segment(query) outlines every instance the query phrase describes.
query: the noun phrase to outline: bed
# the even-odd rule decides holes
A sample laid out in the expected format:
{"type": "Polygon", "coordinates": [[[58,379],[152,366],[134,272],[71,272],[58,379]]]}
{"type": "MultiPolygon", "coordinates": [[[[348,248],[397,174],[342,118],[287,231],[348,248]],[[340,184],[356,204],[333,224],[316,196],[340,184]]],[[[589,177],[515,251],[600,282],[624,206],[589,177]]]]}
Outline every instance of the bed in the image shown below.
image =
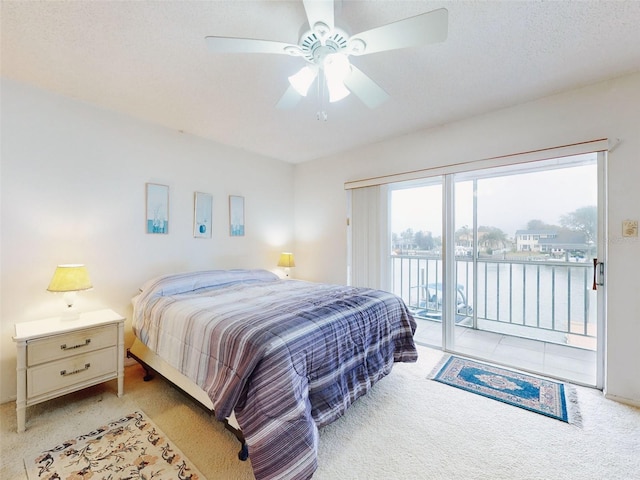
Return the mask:
{"type": "Polygon", "coordinates": [[[214,270],[167,275],[146,281],[133,301],[132,327],[137,338],[129,352],[147,368],[157,371],[208,408],[246,443],[256,479],[309,479],[317,467],[318,429],[342,416],[351,404],[391,371],[394,362],[416,362],[417,354],[413,339],[416,324],[403,301],[393,294],[377,290],[281,279],[267,270],[214,270]]]}

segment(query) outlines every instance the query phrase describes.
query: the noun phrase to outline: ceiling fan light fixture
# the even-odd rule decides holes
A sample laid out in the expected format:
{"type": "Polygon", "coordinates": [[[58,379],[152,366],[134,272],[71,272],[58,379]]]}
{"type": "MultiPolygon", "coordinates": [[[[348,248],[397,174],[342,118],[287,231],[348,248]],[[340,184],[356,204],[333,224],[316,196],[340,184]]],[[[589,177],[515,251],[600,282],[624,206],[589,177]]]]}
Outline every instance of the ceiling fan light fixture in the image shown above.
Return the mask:
{"type": "Polygon", "coordinates": [[[292,87],[302,96],[306,96],[312,83],[313,83],[317,75],[317,69],[311,66],[307,65],[300,70],[295,74],[288,77],[288,79],[292,87]]]}
{"type": "Polygon", "coordinates": [[[340,81],[336,81],[332,82],[327,79],[327,88],[329,92],[329,102],[334,103],[343,99],[347,97],[351,93],[344,84],[344,83],[340,81]]]}
{"type": "Polygon", "coordinates": [[[323,63],[323,67],[328,81],[336,81],[343,82],[347,76],[351,73],[351,66],[347,56],[341,53],[333,53],[325,56],[323,63]]]}
{"type": "Polygon", "coordinates": [[[332,104],[348,96],[350,92],[344,84],[344,80],[348,77],[351,72],[351,66],[347,56],[341,53],[333,53],[325,56],[323,60],[323,68],[326,80],[327,88],[329,92],[329,100],[332,104]]]}

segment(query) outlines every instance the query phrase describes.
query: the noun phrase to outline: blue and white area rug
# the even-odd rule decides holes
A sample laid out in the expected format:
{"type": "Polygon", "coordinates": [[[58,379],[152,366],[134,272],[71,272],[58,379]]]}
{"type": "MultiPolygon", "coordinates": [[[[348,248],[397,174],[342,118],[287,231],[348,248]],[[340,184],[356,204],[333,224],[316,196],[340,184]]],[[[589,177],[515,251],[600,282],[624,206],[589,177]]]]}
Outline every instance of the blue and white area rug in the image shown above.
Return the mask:
{"type": "Polygon", "coordinates": [[[445,356],[442,361],[434,370],[431,376],[433,380],[528,410],[559,420],[579,426],[581,422],[575,389],[569,385],[530,375],[455,356],[445,356]]]}

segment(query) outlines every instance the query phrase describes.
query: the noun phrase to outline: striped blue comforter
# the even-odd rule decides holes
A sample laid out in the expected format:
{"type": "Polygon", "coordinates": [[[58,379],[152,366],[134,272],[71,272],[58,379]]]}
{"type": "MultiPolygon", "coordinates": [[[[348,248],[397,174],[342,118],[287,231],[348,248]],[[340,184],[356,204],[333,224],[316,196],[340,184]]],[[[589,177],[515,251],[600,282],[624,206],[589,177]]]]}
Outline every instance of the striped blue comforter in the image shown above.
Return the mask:
{"type": "Polygon", "coordinates": [[[340,417],[350,405],[390,371],[394,362],[414,362],[417,358],[413,337],[416,325],[402,300],[396,296],[383,291],[289,280],[283,281],[266,270],[236,270],[199,272],[161,277],[147,282],[134,300],[133,330],[148,347],[206,391],[212,400],[216,416],[221,420],[234,412],[247,442],[255,477],[259,479],[303,479],[311,477],[317,466],[318,429],[340,417]]]}

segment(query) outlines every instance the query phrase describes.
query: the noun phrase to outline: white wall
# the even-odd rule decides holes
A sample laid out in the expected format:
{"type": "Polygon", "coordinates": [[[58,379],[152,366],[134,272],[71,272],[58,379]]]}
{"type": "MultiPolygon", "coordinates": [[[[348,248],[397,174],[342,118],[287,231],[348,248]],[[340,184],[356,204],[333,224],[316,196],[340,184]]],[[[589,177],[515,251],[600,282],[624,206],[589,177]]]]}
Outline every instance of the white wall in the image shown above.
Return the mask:
{"type": "Polygon", "coordinates": [[[621,139],[621,144],[609,154],[608,185],[608,231],[609,239],[606,380],[605,390],[608,396],[640,406],[640,294],[640,239],[621,237],[623,219],[640,219],[640,72],[628,76],[436,128],[430,129],[297,166],[295,173],[295,226],[297,275],[315,281],[344,282],[346,277],[346,216],[344,182],[521,152],[607,137],[621,139]]]}
{"type": "Polygon", "coordinates": [[[11,339],[14,323],[54,315],[61,309],[61,298],[45,291],[56,264],[68,262],[86,262],[96,288],[79,296],[78,307],[87,309],[110,307],[130,317],[130,300],[143,280],[151,276],[171,271],[205,268],[261,267],[274,270],[280,250],[291,249],[295,233],[296,277],[344,284],[346,277],[346,212],[344,182],[369,177],[606,137],[619,138],[623,141],[609,156],[609,222],[607,394],[640,405],[640,294],[640,240],[621,238],[622,219],[640,219],[640,73],[362,148],[345,154],[293,166],[159,127],[2,79],[0,262],[0,403],[15,397],[15,347],[11,339]],[[144,234],[144,185],[147,181],[170,185],[170,235],[164,236],[144,234]],[[193,191],[205,191],[214,195],[214,232],[212,240],[192,238],[193,191]],[[246,196],[247,234],[242,238],[230,238],[227,233],[227,198],[230,193],[246,196]],[[295,232],[290,221],[295,195],[295,232]]]}
{"type": "MultiPolygon", "coordinates": [[[[57,315],[63,307],[62,297],[45,290],[58,263],[86,263],[94,285],[94,290],[79,294],[77,304],[80,309],[111,308],[130,318],[131,312],[130,300],[144,280],[162,273],[213,268],[265,268],[275,271],[280,251],[291,249],[293,242],[293,165],[228,148],[203,139],[140,122],[128,117],[3,79],[2,84],[1,208],[0,319],[1,334],[0,402],[16,398],[14,323],[57,315]],[[145,182],[167,184],[170,188],[170,226],[168,235],[145,234],[145,182]],[[193,238],[193,198],[195,190],[212,194],[214,204],[213,239],[193,238]],[[228,198],[230,194],[245,196],[246,236],[231,238],[228,233],[228,198]]],[[[127,346],[133,340],[127,324],[127,346]]]]}

